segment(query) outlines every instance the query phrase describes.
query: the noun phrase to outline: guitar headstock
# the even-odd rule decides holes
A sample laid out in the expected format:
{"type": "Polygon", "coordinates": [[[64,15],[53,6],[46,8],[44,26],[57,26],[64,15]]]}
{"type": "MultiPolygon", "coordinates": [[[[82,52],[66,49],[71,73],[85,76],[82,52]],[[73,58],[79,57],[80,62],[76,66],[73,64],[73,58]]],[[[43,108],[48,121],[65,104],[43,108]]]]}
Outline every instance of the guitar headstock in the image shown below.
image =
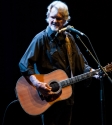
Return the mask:
{"type": "Polygon", "coordinates": [[[111,72],[112,70],[112,61],[111,64],[106,65],[104,68],[105,71],[107,72],[111,72]]]}

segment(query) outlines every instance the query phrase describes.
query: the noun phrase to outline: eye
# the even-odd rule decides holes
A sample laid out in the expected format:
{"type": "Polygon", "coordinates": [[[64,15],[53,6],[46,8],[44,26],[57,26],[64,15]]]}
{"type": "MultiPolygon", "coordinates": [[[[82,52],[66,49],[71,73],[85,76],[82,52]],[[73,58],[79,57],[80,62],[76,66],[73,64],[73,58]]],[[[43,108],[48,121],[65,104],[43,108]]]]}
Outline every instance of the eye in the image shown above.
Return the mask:
{"type": "Polygon", "coordinates": [[[63,19],[59,17],[55,18],[58,20],[62,20],[63,19]]]}
{"type": "Polygon", "coordinates": [[[50,18],[55,19],[55,17],[51,16],[50,17],[50,18]]]}
{"type": "Polygon", "coordinates": [[[50,18],[55,19],[59,21],[62,20],[62,19],[63,18],[59,17],[50,16],[50,18]]]}

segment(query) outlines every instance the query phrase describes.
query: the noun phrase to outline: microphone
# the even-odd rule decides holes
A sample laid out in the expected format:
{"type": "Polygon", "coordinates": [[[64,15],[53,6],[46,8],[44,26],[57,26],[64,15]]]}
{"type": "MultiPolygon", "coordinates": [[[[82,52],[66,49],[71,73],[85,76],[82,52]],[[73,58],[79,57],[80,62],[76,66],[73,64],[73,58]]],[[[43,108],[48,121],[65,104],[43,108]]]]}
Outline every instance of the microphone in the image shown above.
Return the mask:
{"type": "Polygon", "coordinates": [[[65,31],[68,30],[72,31],[81,35],[83,35],[85,34],[76,29],[72,26],[68,25],[67,27],[63,28],[62,29],[58,31],[60,33],[65,31]]]}
{"type": "Polygon", "coordinates": [[[67,30],[71,27],[73,28],[73,26],[68,25],[67,27],[63,28],[57,32],[59,32],[59,33],[63,32],[67,30]]]}

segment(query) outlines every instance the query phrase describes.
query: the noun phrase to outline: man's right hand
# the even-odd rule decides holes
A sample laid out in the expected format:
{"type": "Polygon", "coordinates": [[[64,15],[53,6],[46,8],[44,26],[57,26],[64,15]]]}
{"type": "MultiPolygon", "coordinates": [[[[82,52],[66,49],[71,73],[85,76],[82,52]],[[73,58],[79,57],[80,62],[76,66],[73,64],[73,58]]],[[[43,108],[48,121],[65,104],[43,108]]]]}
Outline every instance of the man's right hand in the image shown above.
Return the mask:
{"type": "Polygon", "coordinates": [[[41,82],[33,75],[32,74],[29,78],[32,83],[38,90],[43,96],[48,96],[52,94],[54,92],[51,91],[52,87],[50,87],[47,83],[41,82]]]}

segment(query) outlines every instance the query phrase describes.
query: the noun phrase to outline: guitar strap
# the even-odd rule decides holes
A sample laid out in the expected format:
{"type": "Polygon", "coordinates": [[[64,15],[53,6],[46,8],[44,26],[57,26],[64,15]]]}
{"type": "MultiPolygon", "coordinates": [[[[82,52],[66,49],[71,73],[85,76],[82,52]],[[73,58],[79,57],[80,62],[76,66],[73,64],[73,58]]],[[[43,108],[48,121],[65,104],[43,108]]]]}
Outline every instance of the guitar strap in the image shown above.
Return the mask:
{"type": "Polygon", "coordinates": [[[69,37],[68,38],[68,34],[66,34],[66,39],[65,37],[66,44],[67,54],[70,66],[71,73],[71,77],[73,77],[72,68],[72,49],[69,37]]]}

